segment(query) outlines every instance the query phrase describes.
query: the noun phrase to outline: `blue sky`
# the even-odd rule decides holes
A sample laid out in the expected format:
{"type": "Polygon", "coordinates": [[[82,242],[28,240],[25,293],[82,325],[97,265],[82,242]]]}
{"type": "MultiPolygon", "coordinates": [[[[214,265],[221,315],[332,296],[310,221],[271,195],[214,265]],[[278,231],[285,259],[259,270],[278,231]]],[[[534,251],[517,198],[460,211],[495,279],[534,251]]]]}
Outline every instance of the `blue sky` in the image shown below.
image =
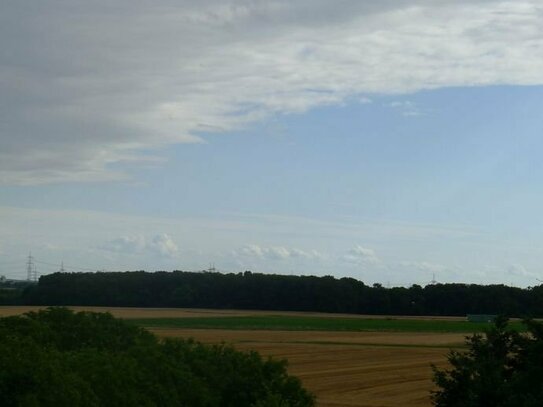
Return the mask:
{"type": "Polygon", "coordinates": [[[464,2],[388,1],[377,7],[369,2],[345,2],[340,10],[331,10],[326,2],[202,2],[182,6],[163,0],[158,5],[148,2],[109,10],[108,5],[46,1],[43,20],[33,26],[37,11],[4,4],[4,31],[0,75],[2,123],[0,133],[0,275],[24,276],[24,258],[31,249],[43,274],[55,271],[62,260],[70,270],[97,269],[203,269],[213,262],[219,270],[348,276],[391,285],[425,284],[433,278],[445,282],[503,283],[529,287],[543,278],[542,176],[543,72],[541,29],[543,12],[537,2],[476,1],[464,2]],[[22,25],[9,24],[9,15],[22,17],[22,25]],[[76,15],[80,26],[65,20],[76,15]],[[111,15],[123,18],[113,24],[111,15]]]}

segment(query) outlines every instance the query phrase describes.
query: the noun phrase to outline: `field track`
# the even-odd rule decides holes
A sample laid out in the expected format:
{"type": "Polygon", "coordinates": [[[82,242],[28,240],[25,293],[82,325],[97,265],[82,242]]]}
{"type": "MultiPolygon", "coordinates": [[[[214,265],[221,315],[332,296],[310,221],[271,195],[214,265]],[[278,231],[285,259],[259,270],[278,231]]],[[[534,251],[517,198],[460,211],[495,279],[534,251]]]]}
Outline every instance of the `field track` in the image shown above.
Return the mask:
{"type": "MultiPolygon", "coordinates": [[[[198,329],[189,329],[161,327],[149,329],[161,337],[191,337],[205,343],[228,343],[241,350],[255,350],[266,356],[289,359],[289,373],[298,376],[309,390],[316,394],[319,407],[430,407],[429,391],[432,387],[430,363],[443,368],[446,364],[446,356],[449,347],[461,346],[465,334],[457,333],[309,331],[198,329]]],[[[385,317],[312,313],[221,310],[130,308],[88,307],[69,307],[75,310],[103,312],[107,311],[118,317],[130,319],[153,318],[186,318],[273,315],[357,318],[391,318],[385,317]]],[[[0,316],[14,315],[37,309],[41,307],[0,307],[0,316]]],[[[434,320],[461,320],[464,318],[404,317],[393,317],[401,319],[434,320]]]]}

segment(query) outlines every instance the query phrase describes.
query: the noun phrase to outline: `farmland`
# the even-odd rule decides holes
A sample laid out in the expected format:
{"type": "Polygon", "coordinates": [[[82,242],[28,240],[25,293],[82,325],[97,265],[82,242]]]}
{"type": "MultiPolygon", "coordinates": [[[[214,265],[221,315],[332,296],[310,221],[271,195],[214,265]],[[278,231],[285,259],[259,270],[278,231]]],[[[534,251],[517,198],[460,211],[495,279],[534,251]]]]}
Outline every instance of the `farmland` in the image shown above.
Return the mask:
{"type": "MultiPolygon", "coordinates": [[[[274,330],[297,331],[347,331],[409,332],[462,333],[481,332],[487,327],[489,323],[475,323],[464,321],[454,321],[411,319],[379,318],[381,319],[365,318],[313,317],[277,315],[268,315],[264,316],[201,317],[189,318],[152,318],[134,319],[133,322],[139,325],[152,328],[162,327],[179,328],[240,330],[274,330]]],[[[511,325],[517,329],[521,329],[520,323],[516,322],[511,325]]]]}
{"type": "Polygon", "coordinates": [[[136,319],[132,321],[147,327],[160,337],[191,337],[206,343],[229,343],[242,350],[255,350],[264,355],[289,359],[289,372],[299,377],[307,388],[317,395],[318,405],[323,407],[372,406],[430,406],[429,391],[432,387],[430,363],[443,368],[446,364],[446,355],[449,348],[462,346],[465,333],[483,328],[484,324],[472,324],[457,320],[437,320],[352,318],[313,316],[258,315],[250,316],[136,319]]]}
{"type": "MultiPolygon", "coordinates": [[[[429,391],[432,387],[430,363],[443,368],[446,364],[446,355],[449,348],[462,346],[464,336],[470,332],[482,329],[484,324],[469,324],[460,318],[409,318],[297,313],[220,310],[121,308],[94,308],[72,307],[78,310],[107,311],[149,329],[160,337],[192,337],[204,343],[229,343],[241,350],[255,350],[264,355],[289,359],[289,373],[300,377],[305,386],[317,395],[319,406],[329,407],[366,406],[430,406],[429,391]]],[[[37,308],[19,307],[0,308],[0,316],[22,313],[37,308]]]]}

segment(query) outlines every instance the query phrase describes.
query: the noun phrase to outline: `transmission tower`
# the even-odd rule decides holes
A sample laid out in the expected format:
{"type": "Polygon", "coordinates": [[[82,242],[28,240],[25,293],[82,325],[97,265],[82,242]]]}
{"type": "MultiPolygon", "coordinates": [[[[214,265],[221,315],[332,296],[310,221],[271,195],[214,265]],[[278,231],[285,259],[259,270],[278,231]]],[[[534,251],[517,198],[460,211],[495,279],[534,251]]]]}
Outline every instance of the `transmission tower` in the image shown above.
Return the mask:
{"type": "Polygon", "coordinates": [[[438,282],[435,277],[435,273],[433,273],[432,279],[429,284],[434,285],[438,284],[438,282]]]}
{"type": "Polygon", "coordinates": [[[27,266],[27,280],[29,281],[36,282],[37,280],[37,269],[35,264],[34,263],[34,257],[29,253],[26,266],[27,266]]]}
{"type": "Polygon", "coordinates": [[[59,271],[60,273],[64,273],[65,271],[64,264],[62,260],[61,265],[59,271]]]}

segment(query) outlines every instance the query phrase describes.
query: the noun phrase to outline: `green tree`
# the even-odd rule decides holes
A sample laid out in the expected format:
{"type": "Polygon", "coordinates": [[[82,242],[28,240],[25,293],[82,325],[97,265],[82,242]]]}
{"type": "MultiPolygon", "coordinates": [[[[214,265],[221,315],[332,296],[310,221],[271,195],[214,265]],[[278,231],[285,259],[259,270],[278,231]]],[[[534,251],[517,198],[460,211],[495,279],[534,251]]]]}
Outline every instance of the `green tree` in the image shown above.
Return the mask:
{"type": "Polygon", "coordinates": [[[542,405],[543,395],[543,324],[529,320],[525,321],[528,332],[521,334],[509,328],[507,318],[499,317],[492,328],[483,335],[477,334],[467,338],[468,351],[451,351],[447,357],[452,368],[441,370],[434,367],[434,382],[440,388],[431,395],[436,407],[534,407],[542,405]]]}
{"type": "Polygon", "coordinates": [[[125,407],[132,406],[165,407],[174,406],[197,407],[250,407],[254,406],[281,407],[313,407],[314,397],[303,389],[299,380],[287,374],[285,361],[264,360],[255,352],[240,352],[225,345],[209,346],[190,340],[173,339],[161,341],[147,331],[113,317],[109,314],[84,312],[76,313],[64,308],[49,308],[48,310],[28,313],[23,316],[0,318],[0,406],[12,407],[125,407]]]}

